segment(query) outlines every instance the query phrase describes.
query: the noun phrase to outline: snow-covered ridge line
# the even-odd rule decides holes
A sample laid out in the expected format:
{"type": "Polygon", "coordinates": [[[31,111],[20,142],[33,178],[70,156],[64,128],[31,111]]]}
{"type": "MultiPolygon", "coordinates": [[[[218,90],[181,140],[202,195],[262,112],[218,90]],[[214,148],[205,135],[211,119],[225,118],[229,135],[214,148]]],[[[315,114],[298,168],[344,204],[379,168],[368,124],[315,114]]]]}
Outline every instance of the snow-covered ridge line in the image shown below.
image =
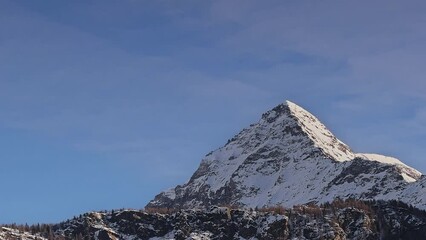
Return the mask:
{"type": "Polygon", "coordinates": [[[368,160],[376,161],[387,164],[396,165],[401,165],[406,167],[410,167],[409,166],[405,164],[398,159],[393,157],[381,155],[380,154],[368,153],[359,153],[355,154],[355,158],[356,157],[368,160]]]}
{"type": "Polygon", "coordinates": [[[355,154],[355,157],[367,160],[379,162],[384,164],[391,165],[399,166],[399,167],[401,171],[401,175],[406,182],[414,182],[418,180],[419,180],[422,175],[423,174],[419,171],[405,164],[398,159],[393,157],[386,156],[378,154],[364,153],[357,153],[359,154],[355,154]]]}
{"type": "Polygon", "coordinates": [[[313,115],[303,108],[288,100],[285,103],[289,108],[291,112],[296,118],[300,124],[302,128],[312,140],[316,146],[322,149],[325,153],[329,155],[334,159],[341,162],[346,161],[352,160],[354,158],[354,154],[349,147],[344,143],[338,139],[327,129],[325,125],[320,122],[318,118],[313,115]]]}

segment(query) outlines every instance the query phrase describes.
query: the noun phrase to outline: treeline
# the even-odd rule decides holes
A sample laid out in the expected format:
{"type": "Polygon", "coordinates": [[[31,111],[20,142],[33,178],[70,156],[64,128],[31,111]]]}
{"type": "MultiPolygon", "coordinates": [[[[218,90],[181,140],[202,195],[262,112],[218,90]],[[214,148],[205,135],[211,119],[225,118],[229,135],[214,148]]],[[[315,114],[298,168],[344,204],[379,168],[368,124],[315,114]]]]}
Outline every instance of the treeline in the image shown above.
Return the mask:
{"type": "Polygon", "coordinates": [[[286,208],[280,205],[271,206],[260,208],[253,208],[254,211],[266,212],[270,212],[278,214],[287,215],[295,213],[320,216],[318,215],[327,215],[335,213],[337,209],[338,210],[346,208],[354,208],[363,211],[368,214],[375,215],[381,208],[383,206],[399,209],[404,209],[411,214],[418,216],[426,220],[426,211],[422,210],[404,202],[397,200],[390,200],[386,201],[382,200],[361,200],[349,198],[347,199],[336,199],[332,202],[328,202],[321,204],[310,203],[302,205],[296,205],[290,208],[286,208]]]}

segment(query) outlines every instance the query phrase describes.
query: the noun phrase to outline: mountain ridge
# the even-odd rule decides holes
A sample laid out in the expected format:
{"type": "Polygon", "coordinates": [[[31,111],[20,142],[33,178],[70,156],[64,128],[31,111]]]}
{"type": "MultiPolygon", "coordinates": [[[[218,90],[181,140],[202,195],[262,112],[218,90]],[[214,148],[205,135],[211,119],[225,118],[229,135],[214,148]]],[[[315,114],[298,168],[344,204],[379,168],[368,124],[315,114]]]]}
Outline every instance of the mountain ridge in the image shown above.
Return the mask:
{"type": "Polygon", "coordinates": [[[247,240],[305,239],[318,240],[325,239],[334,240],[338,239],[387,240],[399,239],[403,240],[422,239],[426,236],[426,212],[415,208],[399,201],[361,201],[352,199],[342,200],[338,199],[332,202],[319,205],[299,205],[292,208],[275,207],[254,209],[242,209],[214,206],[204,210],[185,209],[181,210],[173,209],[147,209],[143,210],[125,209],[85,213],[57,224],[41,225],[6,225],[0,226],[0,240],[81,240],[85,239],[104,240],[133,240],[137,239],[156,240],[209,240],[232,239],[247,240]]]}

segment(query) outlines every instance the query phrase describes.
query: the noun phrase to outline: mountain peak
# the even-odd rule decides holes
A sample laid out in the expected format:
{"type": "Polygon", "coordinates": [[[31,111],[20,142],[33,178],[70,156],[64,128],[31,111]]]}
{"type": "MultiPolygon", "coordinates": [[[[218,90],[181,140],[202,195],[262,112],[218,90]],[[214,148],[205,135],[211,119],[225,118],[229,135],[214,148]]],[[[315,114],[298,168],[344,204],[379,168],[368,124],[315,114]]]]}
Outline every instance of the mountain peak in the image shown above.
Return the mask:
{"type": "MultiPolygon", "coordinates": [[[[288,100],[283,103],[275,107],[271,110],[262,115],[262,120],[266,121],[269,123],[281,123],[286,122],[285,119],[288,118],[292,119],[300,128],[298,130],[306,136],[312,141],[314,147],[320,150],[327,157],[339,162],[348,161],[354,158],[354,154],[348,146],[333,135],[319,119],[302,107],[288,100]]],[[[282,126],[284,127],[288,127],[288,123],[287,125],[282,126]]]]}
{"type": "Polygon", "coordinates": [[[422,187],[417,181],[422,178],[422,174],[414,169],[407,166],[397,159],[371,154],[354,154],[348,146],[338,139],[313,115],[303,108],[290,101],[285,102],[264,113],[259,121],[244,129],[227,142],[224,146],[206,155],[201,162],[199,167],[187,183],[168,190],[158,195],[149,203],[147,207],[167,207],[190,208],[224,204],[257,207],[280,204],[287,206],[312,202],[320,202],[331,201],[336,197],[345,198],[378,199],[407,198],[407,202],[414,202],[426,205],[426,199],[420,196],[410,197],[402,191],[413,192],[422,187]]]}
{"type": "Polygon", "coordinates": [[[284,100],[286,101],[282,104],[289,106],[300,107],[298,105],[293,102],[289,100],[284,100]]]}

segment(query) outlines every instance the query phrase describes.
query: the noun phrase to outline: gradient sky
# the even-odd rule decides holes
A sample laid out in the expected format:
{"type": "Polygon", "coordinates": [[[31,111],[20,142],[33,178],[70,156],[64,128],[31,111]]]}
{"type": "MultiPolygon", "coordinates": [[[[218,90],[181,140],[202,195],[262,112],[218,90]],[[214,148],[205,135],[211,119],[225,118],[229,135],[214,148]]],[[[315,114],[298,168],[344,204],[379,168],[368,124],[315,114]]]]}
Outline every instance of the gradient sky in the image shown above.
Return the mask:
{"type": "Polygon", "coordinates": [[[78,0],[74,1],[56,0],[0,0],[0,180],[2,188],[0,202],[0,223],[58,222],[87,211],[120,208],[141,208],[160,191],[184,182],[189,178],[205,154],[221,146],[241,129],[258,120],[263,112],[288,99],[306,108],[320,119],[342,140],[358,152],[372,152],[395,156],[426,174],[426,135],[426,1],[373,0],[369,1],[282,1],[220,0],[210,1],[78,0]]]}

